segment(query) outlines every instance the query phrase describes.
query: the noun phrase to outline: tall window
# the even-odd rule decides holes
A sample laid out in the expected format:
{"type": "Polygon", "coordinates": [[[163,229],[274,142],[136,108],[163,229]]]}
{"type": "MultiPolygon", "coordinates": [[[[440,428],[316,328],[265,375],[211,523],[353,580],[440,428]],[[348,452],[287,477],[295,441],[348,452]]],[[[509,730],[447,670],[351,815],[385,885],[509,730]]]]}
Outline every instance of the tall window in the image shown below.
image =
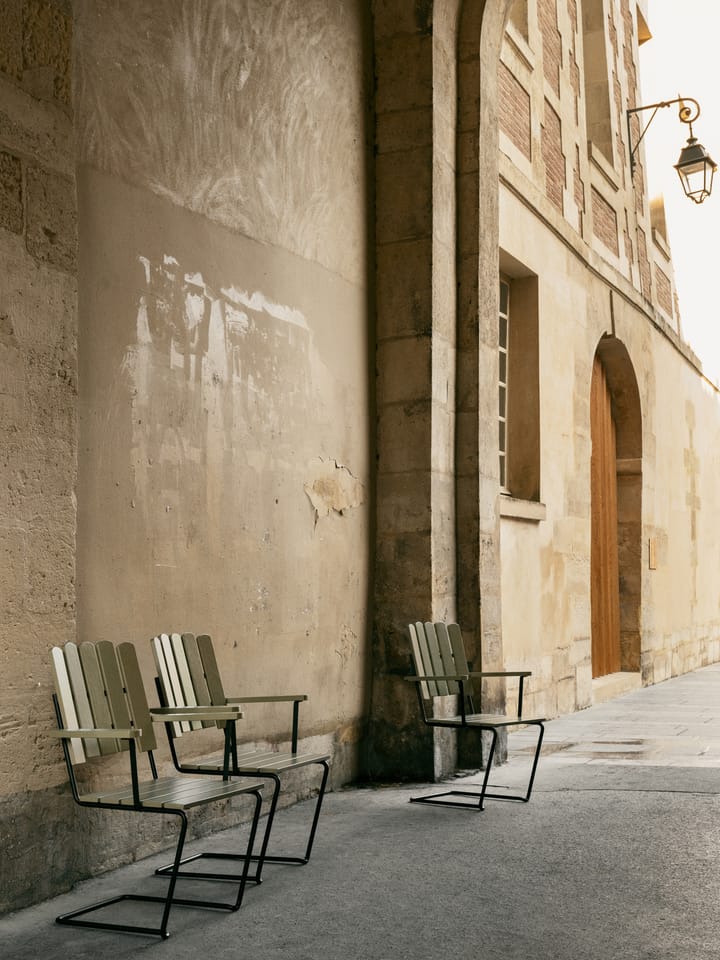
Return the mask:
{"type": "Polygon", "coordinates": [[[540,447],[538,279],[512,258],[505,256],[503,265],[505,269],[518,271],[518,275],[501,274],[499,286],[498,369],[498,431],[499,475],[501,492],[518,500],[540,501],[540,447]]]}
{"type": "Polygon", "coordinates": [[[509,367],[508,360],[510,289],[509,283],[501,278],[500,282],[499,339],[499,378],[498,383],[499,405],[499,463],[500,485],[503,490],[507,492],[507,448],[508,432],[507,428],[508,400],[508,377],[509,367]]]}

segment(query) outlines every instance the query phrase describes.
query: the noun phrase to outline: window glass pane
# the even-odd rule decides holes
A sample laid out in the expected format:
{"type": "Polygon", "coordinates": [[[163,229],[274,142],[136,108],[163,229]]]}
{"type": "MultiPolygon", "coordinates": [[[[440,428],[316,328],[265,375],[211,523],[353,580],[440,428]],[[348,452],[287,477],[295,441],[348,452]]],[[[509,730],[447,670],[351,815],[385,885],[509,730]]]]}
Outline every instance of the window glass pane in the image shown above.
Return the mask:
{"type": "Polygon", "coordinates": [[[500,313],[507,315],[509,303],[509,288],[508,283],[500,282],[500,313]]]}
{"type": "Polygon", "coordinates": [[[505,429],[506,425],[504,421],[499,421],[499,448],[501,453],[504,453],[505,449],[505,429]]]}
{"type": "Polygon", "coordinates": [[[501,348],[506,349],[507,347],[507,340],[508,322],[506,317],[500,317],[499,322],[499,344],[501,348]]]}
{"type": "Polygon", "coordinates": [[[505,383],[507,382],[506,369],[507,371],[507,354],[504,352],[500,352],[499,357],[499,378],[500,382],[505,383]]]}
{"type": "Polygon", "coordinates": [[[499,469],[500,477],[500,483],[501,487],[505,487],[506,481],[505,458],[502,454],[500,457],[500,471],[499,469]]]}
{"type": "Polygon", "coordinates": [[[499,385],[499,413],[500,417],[505,418],[506,402],[506,389],[504,385],[499,385]]]}

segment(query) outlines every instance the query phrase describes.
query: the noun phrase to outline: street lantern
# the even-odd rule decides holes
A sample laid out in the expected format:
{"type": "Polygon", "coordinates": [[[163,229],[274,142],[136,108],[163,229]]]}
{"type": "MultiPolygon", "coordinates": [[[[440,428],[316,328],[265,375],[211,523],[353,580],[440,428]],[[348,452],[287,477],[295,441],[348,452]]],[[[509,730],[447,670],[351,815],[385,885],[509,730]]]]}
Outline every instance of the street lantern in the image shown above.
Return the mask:
{"type": "Polygon", "coordinates": [[[700,108],[698,102],[692,98],[679,97],[671,100],[628,109],[626,113],[630,159],[631,177],[635,171],[637,150],[658,110],[679,103],[678,119],[689,126],[689,137],[686,144],[682,149],[678,161],[675,165],[685,193],[695,203],[701,204],[711,193],[713,178],[717,166],[703,145],[693,135],[692,123],[700,116],[700,108]],[[633,147],[632,138],[631,116],[650,109],[654,111],[633,147]]]}
{"type": "Polygon", "coordinates": [[[681,151],[679,159],[675,166],[681,181],[685,194],[696,203],[700,204],[711,192],[714,173],[717,167],[705,148],[695,137],[691,136],[681,151]]]}

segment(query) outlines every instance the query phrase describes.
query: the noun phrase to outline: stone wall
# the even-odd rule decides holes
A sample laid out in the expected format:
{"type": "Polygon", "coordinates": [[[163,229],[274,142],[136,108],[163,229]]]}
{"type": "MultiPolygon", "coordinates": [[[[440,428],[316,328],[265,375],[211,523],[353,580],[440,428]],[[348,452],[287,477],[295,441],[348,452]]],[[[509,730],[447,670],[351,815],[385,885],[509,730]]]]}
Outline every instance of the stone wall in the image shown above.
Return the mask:
{"type": "Polygon", "coordinates": [[[0,660],[3,679],[0,716],[0,911],[42,898],[54,888],[47,866],[58,824],[59,801],[54,788],[57,747],[44,736],[52,720],[48,664],[49,646],[75,638],[75,483],[76,477],[77,315],[76,193],[70,96],[71,52],[71,13],[69,3],[37,0],[4,0],[0,5],[0,338],[0,660]]]}
{"type": "MultiPolygon", "coordinates": [[[[67,887],[78,879],[163,847],[169,841],[165,826],[89,816],[72,805],[58,743],[45,736],[52,720],[50,646],[70,640],[133,640],[138,650],[150,700],[155,700],[150,637],[165,629],[212,633],[229,693],[306,692],[299,732],[306,747],[331,751],[335,785],[358,776],[366,710],[367,614],[369,583],[370,437],[367,215],[367,106],[370,74],[364,3],[228,0],[218,3],[135,0],[131,3],[6,0],[0,4],[0,234],[4,269],[0,285],[2,477],[0,500],[3,694],[0,719],[1,909],[16,908],[67,887]]],[[[287,710],[260,707],[247,713],[243,738],[260,745],[287,744],[292,720],[287,710]]],[[[195,834],[226,826],[245,815],[241,805],[192,819],[195,834]]],[[[316,784],[301,773],[289,780],[283,803],[306,795],[316,784]]],[[[120,775],[124,757],[109,764],[120,775]]]]}

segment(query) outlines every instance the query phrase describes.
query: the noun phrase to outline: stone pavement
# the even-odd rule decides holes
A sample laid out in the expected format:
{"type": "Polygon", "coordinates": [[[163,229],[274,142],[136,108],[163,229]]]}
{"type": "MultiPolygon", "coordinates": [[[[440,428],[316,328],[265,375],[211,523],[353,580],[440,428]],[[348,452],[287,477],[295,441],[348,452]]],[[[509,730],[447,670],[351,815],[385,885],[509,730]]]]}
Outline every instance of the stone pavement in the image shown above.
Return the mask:
{"type": "MultiPolygon", "coordinates": [[[[161,855],[81,883],[72,892],[0,920],[0,956],[3,960],[165,957],[270,960],[446,960],[716,960],[720,952],[720,665],[714,665],[549,723],[533,797],[529,805],[490,802],[483,813],[407,804],[409,796],[434,790],[428,785],[352,788],[328,795],[312,861],[305,867],[267,865],[264,884],[248,889],[243,907],[235,915],[175,907],[168,940],[56,926],[52,919],[61,911],[129,889],[157,890],[162,881],[150,876],[161,855]]],[[[527,774],[530,738],[521,731],[510,736],[510,762],[496,772],[495,782],[513,789],[527,774]]],[[[279,813],[275,834],[278,846],[300,845],[310,805],[301,804],[279,813]]],[[[198,843],[221,850],[239,845],[237,828],[198,843]]],[[[478,782],[477,774],[454,783],[478,782]]]]}

